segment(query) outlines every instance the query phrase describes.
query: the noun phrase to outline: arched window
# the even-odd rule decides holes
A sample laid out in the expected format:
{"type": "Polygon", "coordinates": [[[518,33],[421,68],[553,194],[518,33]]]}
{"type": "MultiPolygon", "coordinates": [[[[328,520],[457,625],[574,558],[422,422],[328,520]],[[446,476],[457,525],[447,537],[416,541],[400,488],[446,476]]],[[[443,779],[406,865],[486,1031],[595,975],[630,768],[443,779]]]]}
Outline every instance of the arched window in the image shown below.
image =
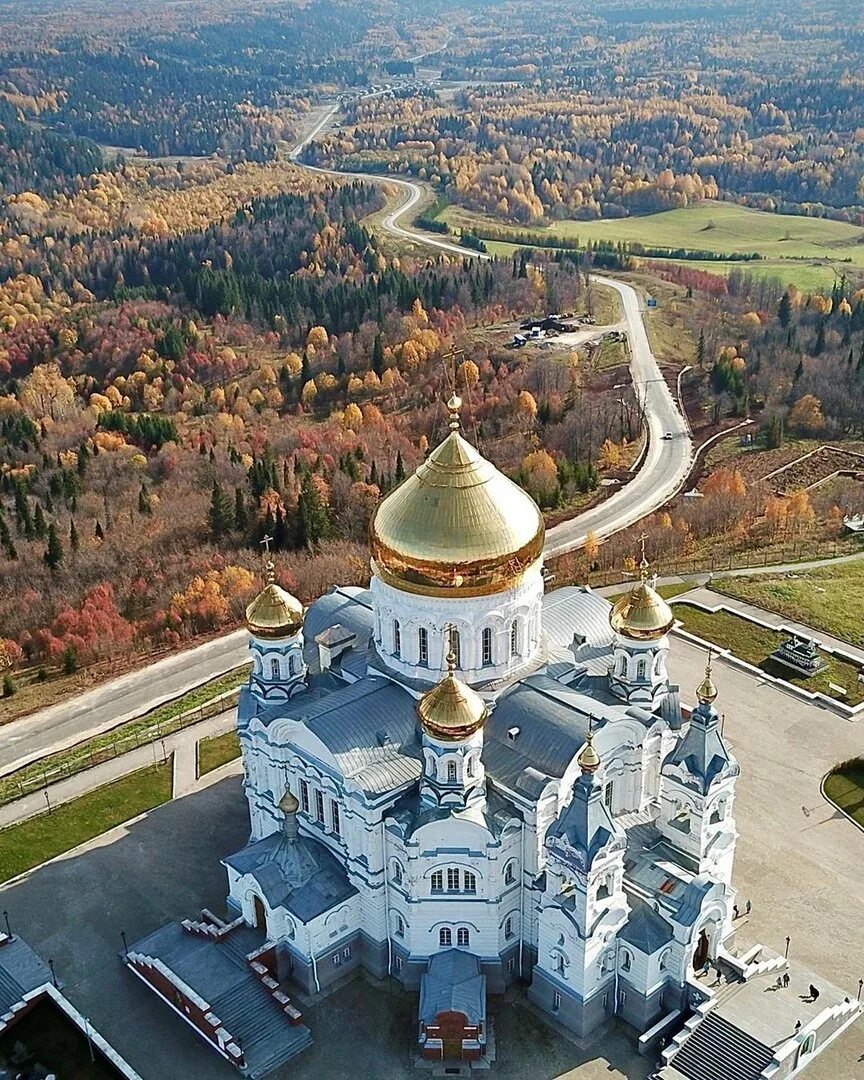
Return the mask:
{"type": "Polygon", "coordinates": [[[627,972],[631,971],[632,957],[628,950],[622,949],[620,953],[620,970],[627,972]]]}
{"type": "Polygon", "coordinates": [[[816,1047],[816,1032],[809,1032],[802,1042],[798,1053],[797,1064],[800,1064],[804,1057],[813,1053],[816,1047]]]}
{"type": "Polygon", "coordinates": [[[468,777],[473,777],[475,768],[474,763],[474,757],[468,757],[466,764],[466,773],[468,777]]]}
{"type": "Polygon", "coordinates": [[[393,625],[393,653],[398,659],[401,655],[401,630],[399,620],[394,620],[393,625]]]}
{"type": "Polygon", "coordinates": [[[442,927],[439,931],[439,946],[452,946],[452,930],[448,927],[442,927]]]}
{"type": "Polygon", "coordinates": [[[468,947],[470,944],[470,934],[468,928],[464,927],[460,927],[457,931],[457,945],[463,947],[468,947]]]}
{"type": "Polygon", "coordinates": [[[506,864],[504,875],[504,882],[506,886],[514,883],[516,875],[515,872],[515,861],[512,860],[506,864]]]}
{"type": "Polygon", "coordinates": [[[647,670],[647,660],[641,657],[637,663],[637,680],[643,680],[646,678],[647,670]]]}
{"type": "Polygon", "coordinates": [[[555,964],[555,969],[556,973],[563,976],[565,972],[566,962],[565,957],[561,952],[556,953],[554,958],[555,964]]]}
{"type": "Polygon", "coordinates": [[[476,874],[470,871],[465,871],[463,877],[463,888],[465,892],[472,893],[476,893],[476,874]]]}
{"type": "Polygon", "coordinates": [[[428,631],[424,626],[418,629],[418,662],[420,666],[428,666],[428,631]]]}
{"type": "Polygon", "coordinates": [[[452,652],[456,669],[461,668],[461,641],[459,631],[455,629],[451,629],[449,635],[448,652],[452,652]]]}
{"type": "Polygon", "coordinates": [[[513,921],[512,917],[508,916],[505,920],[504,929],[504,935],[506,939],[512,938],[514,936],[513,921]]]}
{"type": "Polygon", "coordinates": [[[597,899],[598,901],[609,898],[611,894],[611,890],[613,879],[612,873],[606,875],[600,883],[597,892],[597,899]]]}
{"type": "Polygon", "coordinates": [[[290,919],[286,917],[285,924],[287,936],[291,939],[295,937],[296,930],[294,922],[290,919]]]}
{"type": "Polygon", "coordinates": [[[280,664],[278,658],[275,657],[270,660],[271,676],[272,679],[280,679],[280,664]]]}
{"type": "Polygon", "coordinates": [[[404,937],[405,933],[405,926],[404,921],[401,915],[397,914],[396,919],[396,935],[399,937],[404,937]]]}
{"type": "Polygon", "coordinates": [[[450,783],[455,783],[457,779],[457,769],[456,762],[452,760],[447,762],[447,781],[450,783]]]}
{"type": "Polygon", "coordinates": [[[492,629],[487,627],[482,630],[482,662],[483,666],[491,666],[492,662],[492,629]]]}
{"type": "Polygon", "coordinates": [[[443,870],[435,870],[431,876],[431,891],[434,893],[438,893],[443,891],[443,870]]]}
{"type": "Polygon", "coordinates": [[[294,677],[297,673],[297,657],[293,652],[289,657],[289,676],[294,677]]]}
{"type": "Polygon", "coordinates": [[[519,628],[518,619],[514,618],[511,624],[510,633],[510,655],[511,659],[517,657],[519,652],[518,644],[519,628]]]}
{"type": "Polygon", "coordinates": [[[660,955],[659,966],[659,970],[664,973],[668,968],[671,957],[671,949],[667,949],[660,955]]]}
{"type": "Polygon", "coordinates": [[[403,873],[401,865],[396,861],[393,865],[393,879],[395,884],[400,885],[403,883],[403,873]]]}

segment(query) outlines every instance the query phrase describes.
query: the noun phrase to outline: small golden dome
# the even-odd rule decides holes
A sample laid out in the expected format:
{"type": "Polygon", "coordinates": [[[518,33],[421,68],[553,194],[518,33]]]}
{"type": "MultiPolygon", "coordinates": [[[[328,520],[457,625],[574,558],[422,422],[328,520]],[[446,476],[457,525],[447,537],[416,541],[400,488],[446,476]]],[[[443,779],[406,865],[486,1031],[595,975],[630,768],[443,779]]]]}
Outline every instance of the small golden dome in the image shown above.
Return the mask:
{"type": "Polygon", "coordinates": [[[275,567],[271,560],[267,562],[267,585],[246,608],[246,620],[248,629],[253,636],[275,639],[292,636],[303,627],[303,607],[299,600],[275,583],[275,567]]]}
{"type": "Polygon", "coordinates": [[[386,582],[407,591],[434,594],[482,595],[504,589],[541,557],[545,532],[543,516],[532,498],[491,464],[458,432],[458,397],[449,400],[452,431],[409,478],[380,503],[370,527],[373,570],[386,582]]]}
{"type": "Polygon", "coordinates": [[[712,669],[711,654],[709,650],[709,655],[705,671],[705,677],[696,689],[696,696],[699,703],[703,705],[709,705],[713,703],[718,694],[718,690],[712,679],[712,669]]]}
{"type": "Polygon", "coordinates": [[[657,640],[670,630],[675,620],[671,608],[655,589],[648,582],[648,564],[645,558],[643,540],[643,553],[640,569],[640,581],[633,586],[629,592],[615,603],[610,614],[610,625],[615,632],[634,640],[647,641],[657,640]]]}
{"type": "Polygon", "coordinates": [[[592,774],[600,767],[601,760],[596,750],[593,745],[593,728],[589,723],[589,729],[584,746],[577,757],[577,763],[583,773],[592,774]]]}
{"type": "Polygon", "coordinates": [[[417,710],[422,727],[430,737],[447,742],[459,742],[468,738],[482,727],[488,714],[488,707],[481,697],[470,687],[454,675],[455,656],[452,651],[448,655],[448,674],[419,700],[417,710]]]}

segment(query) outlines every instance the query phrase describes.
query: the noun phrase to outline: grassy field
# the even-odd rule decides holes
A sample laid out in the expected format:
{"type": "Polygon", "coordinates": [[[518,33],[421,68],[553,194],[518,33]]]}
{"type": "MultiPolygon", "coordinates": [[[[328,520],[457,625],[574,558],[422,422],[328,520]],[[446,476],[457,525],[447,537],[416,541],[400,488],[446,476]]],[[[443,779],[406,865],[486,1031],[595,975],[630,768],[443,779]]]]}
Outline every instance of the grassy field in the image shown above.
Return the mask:
{"type": "Polygon", "coordinates": [[[197,749],[198,755],[198,775],[202,776],[239,757],[241,752],[238,734],[234,729],[221,735],[209,737],[199,741],[197,749]]]}
{"type": "Polygon", "coordinates": [[[864,758],[857,758],[840,765],[827,776],[824,783],[824,793],[831,802],[842,809],[864,828],[864,758]]]}
{"type": "Polygon", "coordinates": [[[864,700],[864,688],[857,682],[858,666],[840,661],[826,654],[822,654],[828,666],[819,674],[809,679],[793,676],[784,668],[769,659],[771,653],[786,639],[787,635],[761,627],[729,612],[708,612],[682,601],[674,605],[674,612],[685,630],[724,649],[728,649],[740,659],[760,668],[770,675],[781,678],[795,685],[813,692],[820,692],[829,697],[836,697],[829,689],[829,682],[846,688],[847,694],[841,699],[845,704],[854,705],[864,700]]]}
{"type": "Polygon", "coordinates": [[[95,765],[197,722],[210,712],[207,705],[223,693],[239,688],[248,678],[248,665],[239,669],[203,684],[177,699],[123,725],[64,750],[35,761],[14,772],[0,778],[0,805],[7,803],[38,787],[73,775],[95,765]]]}
{"type": "MultiPolygon", "coordinates": [[[[718,201],[682,209],[620,219],[587,221],[565,220],[530,230],[568,240],[642,243],[648,246],[697,249],[721,254],[756,253],[763,257],[755,262],[689,260],[687,264],[711,273],[726,274],[735,269],[754,275],[774,278],[785,284],[793,281],[806,291],[829,287],[837,274],[864,273],[864,228],[830,220],[768,213],[718,201]]],[[[448,206],[439,218],[454,228],[475,228],[490,227],[516,234],[520,229],[458,206],[448,206]]],[[[511,254],[516,245],[500,241],[486,241],[490,253],[511,254]]]]}
{"type": "Polygon", "coordinates": [[[65,852],[171,799],[173,761],[170,757],[166,763],[151,766],[79,797],[54,809],[0,831],[0,883],[65,852]]]}
{"type": "Polygon", "coordinates": [[[711,586],[715,590],[751,603],[859,646],[864,646],[864,561],[799,571],[784,575],[761,575],[712,579],[711,586]]]}

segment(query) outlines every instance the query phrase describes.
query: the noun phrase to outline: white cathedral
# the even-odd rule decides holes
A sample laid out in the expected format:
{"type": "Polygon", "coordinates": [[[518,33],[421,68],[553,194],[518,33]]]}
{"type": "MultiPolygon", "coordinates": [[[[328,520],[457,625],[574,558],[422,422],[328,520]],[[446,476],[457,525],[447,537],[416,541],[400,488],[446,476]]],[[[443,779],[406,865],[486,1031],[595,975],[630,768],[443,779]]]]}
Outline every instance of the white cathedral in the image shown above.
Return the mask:
{"type": "Polygon", "coordinates": [[[437,952],[457,947],[476,956],[490,990],[500,992],[516,976],[531,981],[530,998],[582,1035],[616,1012],[643,1030],[682,993],[687,974],[715,955],[732,928],[735,764],[721,738],[710,677],[698,689],[699,706],[686,724],[666,667],[672,611],[648,582],[644,563],[638,585],[614,606],[585,588],[543,589],[543,516],[531,498],[479,454],[458,431],[458,399],[452,401],[451,433],[408,480],[381,503],[372,524],[372,579],[369,589],[337,588],[303,612],[299,603],[272,582],[248,609],[254,671],[241,699],[239,724],[252,829],[251,845],[227,861],[231,899],[237,911],[282,944],[295,981],[316,990],[356,964],[415,988],[437,952]],[[287,877],[284,798],[297,799],[298,838],[309,866],[325,872],[332,893],[298,907],[294,894],[310,886],[287,877]]]}
{"type": "MultiPolygon", "coordinates": [[[[370,588],[336,587],[306,610],[272,578],[246,611],[254,669],[240,699],[238,721],[251,826],[249,845],[224,859],[229,887],[227,922],[205,912],[202,921],[159,932],[135,951],[141,973],[169,1000],[200,971],[186,955],[194,937],[224,940],[238,927],[246,957],[270,989],[288,984],[314,995],[357,967],[420,991],[419,1044],[424,1058],[477,1058],[486,1049],[486,996],[521,978],[533,1004],[582,1037],[617,1015],[641,1033],[686,1003],[692,976],[720,958],[733,932],[736,762],[723,744],[709,665],[693,711],[683,710],[667,669],[672,611],[650,584],[644,558],[638,583],[613,606],[586,587],[544,591],[542,514],[531,498],[480,455],[459,431],[459,398],[452,398],[449,435],[411,476],[379,505],[371,527],[370,588]]],[[[219,1005],[198,995],[221,1030],[219,1050],[255,1076],[267,1069],[251,1065],[251,1038],[233,1040],[227,989],[219,1005]]]]}

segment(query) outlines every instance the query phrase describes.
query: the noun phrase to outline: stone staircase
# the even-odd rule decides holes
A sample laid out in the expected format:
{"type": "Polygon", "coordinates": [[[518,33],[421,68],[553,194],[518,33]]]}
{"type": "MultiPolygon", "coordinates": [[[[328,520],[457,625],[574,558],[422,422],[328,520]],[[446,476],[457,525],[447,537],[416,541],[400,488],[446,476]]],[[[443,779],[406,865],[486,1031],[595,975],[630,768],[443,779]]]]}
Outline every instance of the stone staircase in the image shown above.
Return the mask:
{"type": "Polygon", "coordinates": [[[774,1051],[751,1037],[713,1012],[709,1012],[695,1028],[669,1062],[670,1072],[664,1069],[661,1075],[680,1075],[692,1080],[757,1080],[773,1059],[774,1051]]]}
{"type": "Polygon", "coordinates": [[[312,1035],[306,1027],[291,1027],[287,1019],[276,1006],[263,986],[253,977],[240,988],[235,987],[222,997],[211,1001],[212,1009],[222,1020],[226,1028],[232,1032],[243,1053],[246,1063],[245,1074],[256,1080],[282,1065],[313,1042],[312,1035]]]}

